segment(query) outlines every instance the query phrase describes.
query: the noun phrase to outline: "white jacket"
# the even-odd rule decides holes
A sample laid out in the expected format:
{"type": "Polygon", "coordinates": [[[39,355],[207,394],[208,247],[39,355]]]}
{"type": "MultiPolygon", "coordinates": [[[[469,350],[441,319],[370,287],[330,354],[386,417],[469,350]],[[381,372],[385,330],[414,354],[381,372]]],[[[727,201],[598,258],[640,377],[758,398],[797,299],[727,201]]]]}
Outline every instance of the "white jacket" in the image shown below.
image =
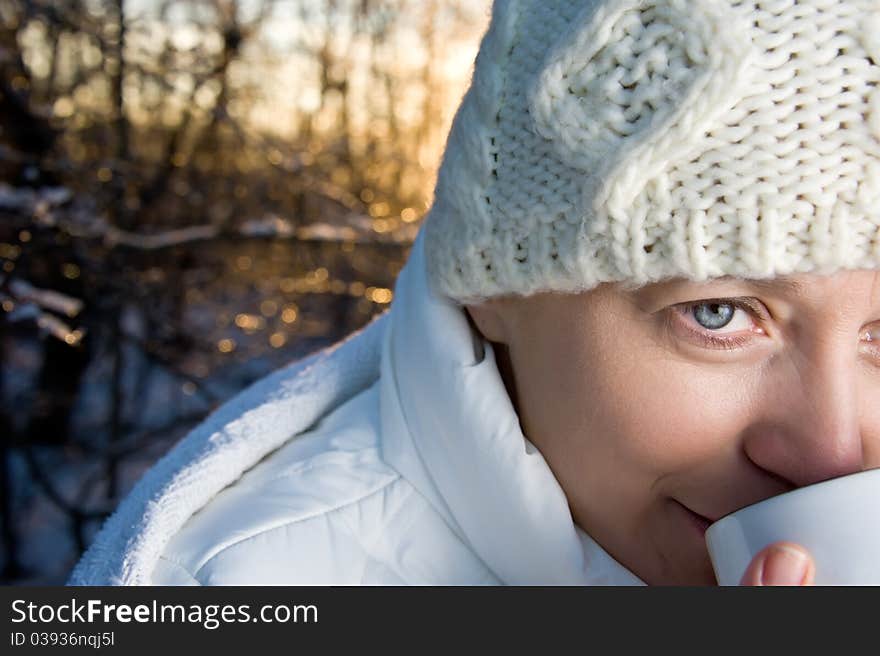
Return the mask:
{"type": "Polygon", "coordinates": [[[269,376],[224,405],[150,470],[107,522],[70,577],[70,584],[241,585],[245,584],[610,585],[642,583],[574,524],[563,492],[541,454],[524,436],[497,367],[492,346],[472,329],[461,306],[431,293],[425,274],[422,231],[397,281],[392,309],[346,340],[269,376]]]}

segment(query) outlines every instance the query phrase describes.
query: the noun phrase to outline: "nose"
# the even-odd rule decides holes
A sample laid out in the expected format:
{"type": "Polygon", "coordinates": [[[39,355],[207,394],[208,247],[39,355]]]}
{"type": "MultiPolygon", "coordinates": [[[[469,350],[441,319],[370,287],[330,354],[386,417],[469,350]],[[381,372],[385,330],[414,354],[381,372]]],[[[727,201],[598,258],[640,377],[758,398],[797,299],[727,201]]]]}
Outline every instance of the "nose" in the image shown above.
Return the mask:
{"type": "Polygon", "coordinates": [[[849,362],[840,350],[829,349],[823,357],[816,356],[801,362],[793,376],[790,370],[783,380],[774,379],[773,392],[766,395],[767,406],[763,421],[748,430],[743,443],[746,454],[753,463],[793,487],[800,487],[865,469],[862,429],[860,418],[858,366],[856,362],[849,362]]]}

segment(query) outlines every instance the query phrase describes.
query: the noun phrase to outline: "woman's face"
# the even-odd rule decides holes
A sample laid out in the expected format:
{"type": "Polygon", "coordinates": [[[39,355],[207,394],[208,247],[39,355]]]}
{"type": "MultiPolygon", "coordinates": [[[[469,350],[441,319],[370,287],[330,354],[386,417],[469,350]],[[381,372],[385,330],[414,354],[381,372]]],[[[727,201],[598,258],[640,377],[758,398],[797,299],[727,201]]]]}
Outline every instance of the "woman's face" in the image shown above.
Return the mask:
{"type": "Polygon", "coordinates": [[[761,282],[727,278],[703,283],[675,280],[628,291],[610,283],[577,295],[544,293],[526,297],[506,297],[467,307],[481,332],[496,345],[501,369],[519,415],[524,434],[540,449],[566,494],[575,521],[620,562],[650,584],[711,584],[715,581],[702,534],[710,522],[738,508],[791,489],[847,473],[880,467],[880,271],[845,271],[832,276],[800,275],[761,282]]]}

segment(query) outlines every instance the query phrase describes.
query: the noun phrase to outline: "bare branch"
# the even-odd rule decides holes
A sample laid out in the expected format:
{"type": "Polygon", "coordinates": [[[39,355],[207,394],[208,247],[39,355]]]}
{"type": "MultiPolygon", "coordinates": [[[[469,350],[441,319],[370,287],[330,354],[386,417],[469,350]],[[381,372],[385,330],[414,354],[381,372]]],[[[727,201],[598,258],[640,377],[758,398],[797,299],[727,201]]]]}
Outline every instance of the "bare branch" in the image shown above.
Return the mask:
{"type": "Polygon", "coordinates": [[[27,281],[18,278],[10,280],[9,289],[16,300],[24,302],[32,302],[46,309],[60,313],[72,318],[79,314],[84,305],[83,301],[71,297],[56,291],[38,288],[27,281]]]}

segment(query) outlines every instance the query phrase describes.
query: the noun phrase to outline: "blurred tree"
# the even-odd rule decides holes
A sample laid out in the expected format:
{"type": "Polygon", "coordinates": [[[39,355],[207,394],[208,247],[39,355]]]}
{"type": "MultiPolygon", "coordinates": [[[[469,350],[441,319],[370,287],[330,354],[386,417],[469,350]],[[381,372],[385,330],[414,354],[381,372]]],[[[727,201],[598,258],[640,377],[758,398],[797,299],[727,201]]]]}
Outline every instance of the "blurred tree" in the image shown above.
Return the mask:
{"type": "Polygon", "coordinates": [[[1,0],[0,5],[0,402],[0,507],[7,578],[21,574],[21,519],[15,509],[42,497],[63,512],[76,550],[87,544],[91,521],[107,512],[131,482],[131,464],[157,442],[175,438],[222,399],[284,361],[347,334],[390,304],[393,284],[428,202],[442,144],[486,21],[488,0],[1,0]],[[153,402],[156,373],[160,371],[176,392],[169,403],[153,402]],[[88,471],[65,484],[64,466],[88,471]]]}

